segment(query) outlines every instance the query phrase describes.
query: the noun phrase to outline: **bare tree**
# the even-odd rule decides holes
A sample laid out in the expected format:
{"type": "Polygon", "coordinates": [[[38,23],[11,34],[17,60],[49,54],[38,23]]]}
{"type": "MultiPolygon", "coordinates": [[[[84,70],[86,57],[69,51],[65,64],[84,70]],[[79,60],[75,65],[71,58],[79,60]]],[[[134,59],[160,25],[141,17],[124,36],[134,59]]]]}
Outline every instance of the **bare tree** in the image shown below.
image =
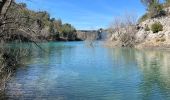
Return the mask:
{"type": "Polygon", "coordinates": [[[115,18],[109,29],[109,33],[110,31],[112,35],[111,38],[112,36],[112,41],[117,41],[117,43],[120,43],[118,44],[124,47],[133,47],[135,44],[135,40],[136,28],[135,26],[137,21],[136,18],[135,14],[125,14],[124,16],[118,17],[115,18]]]}
{"type": "Polygon", "coordinates": [[[0,5],[0,14],[1,18],[4,18],[13,0],[2,0],[1,4],[0,5]]]}

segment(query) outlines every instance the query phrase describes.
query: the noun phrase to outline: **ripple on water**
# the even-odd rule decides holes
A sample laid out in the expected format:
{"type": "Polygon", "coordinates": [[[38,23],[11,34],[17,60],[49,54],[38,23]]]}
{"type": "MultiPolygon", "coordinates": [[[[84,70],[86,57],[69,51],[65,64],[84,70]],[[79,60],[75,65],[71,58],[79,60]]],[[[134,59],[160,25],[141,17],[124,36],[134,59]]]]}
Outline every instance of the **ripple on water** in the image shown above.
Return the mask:
{"type": "Polygon", "coordinates": [[[30,57],[26,58],[27,64],[25,67],[17,68],[16,73],[8,83],[8,86],[6,92],[6,96],[10,99],[14,99],[19,100],[28,99],[33,100],[31,99],[40,100],[44,99],[53,100],[128,100],[170,100],[170,61],[170,53],[161,51],[143,51],[131,49],[119,48],[117,49],[107,48],[97,45],[91,48],[87,47],[81,42],[68,42],[64,43],[60,42],[61,43],[50,43],[42,44],[48,53],[44,53],[37,48],[32,49],[30,57]]]}

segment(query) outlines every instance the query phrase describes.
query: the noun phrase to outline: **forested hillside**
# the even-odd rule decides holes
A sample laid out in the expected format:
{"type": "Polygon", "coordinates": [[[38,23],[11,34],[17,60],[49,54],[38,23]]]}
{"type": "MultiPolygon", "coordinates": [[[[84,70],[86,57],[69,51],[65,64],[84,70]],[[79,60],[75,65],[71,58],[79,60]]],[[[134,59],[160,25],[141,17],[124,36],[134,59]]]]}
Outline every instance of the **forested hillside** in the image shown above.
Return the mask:
{"type": "Polygon", "coordinates": [[[51,18],[48,12],[44,11],[35,12],[28,9],[25,3],[22,3],[18,4],[14,2],[12,2],[11,6],[10,6],[5,18],[6,22],[4,29],[5,27],[4,33],[5,31],[4,38],[7,41],[19,40],[17,39],[24,41],[28,41],[28,39],[29,37],[29,40],[40,41],[62,41],[60,40],[69,41],[79,40],[77,37],[76,30],[71,24],[67,23],[62,23],[62,20],[60,19],[51,18]]]}

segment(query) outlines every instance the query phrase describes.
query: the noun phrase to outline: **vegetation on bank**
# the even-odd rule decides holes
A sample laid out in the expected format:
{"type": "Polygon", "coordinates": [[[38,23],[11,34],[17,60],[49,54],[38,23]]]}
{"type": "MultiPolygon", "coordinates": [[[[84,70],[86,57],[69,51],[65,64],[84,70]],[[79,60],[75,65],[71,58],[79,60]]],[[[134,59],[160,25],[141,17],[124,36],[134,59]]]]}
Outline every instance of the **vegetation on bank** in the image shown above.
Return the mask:
{"type": "Polygon", "coordinates": [[[153,33],[156,33],[163,30],[163,27],[161,23],[159,22],[155,22],[155,23],[151,25],[151,29],[153,33]]]}
{"type": "Polygon", "coordinates": [[[139,19],[139,23],[151,18],[154,18],[168,15],[168,13],[163,9],[169,7],[170,5],[170,1],[168,0],[164,0],[163,4],[162,2],[161,4],[159,0],[141,0],[141,2],[145,5],[143,6],[147,6],[146,7],[147,12],[139,19]]]}
{"type": "Polygon", "coordinates": [[[4,37],[7,41],[11,41],[20,39],[23,41],[28,41],[27,38],[27,37],[31,38],[35,41],[46,41],[44,40],[51,41],[70,41],[79,40],[77,37],[76,29],[70,24],[68,23],[62,23],[62,20],[53,18],[50,17],[49,13],[45,12],[47,11],[43,11],[35,12],[30,10],[26,8],[26,4],[25,3],[21,3],[17,4],[18,3],[13,2],[9,8],[9,9],[6,15],[7,20],[8,24],[6,24],[5,28],[6,34],[8,34],[9,35],[4,37]]]}
{"type": "Polygon", "coordinates": [[[24,3],[17,4],[14,0],[1,0],[0,3],[0,96],[3,90],[5,90],[6,82],[10,77],[13,73],[18,65],[22,62],[21,60],[29,54],[30,48],[23,48],[22,46],[18,45],[23,42],[31,42],[41,49],[42,48],[37,45],[37,42],[44,41],[71,41],[80,40],[77,36],[77,32],[76,30],[71,24],[67,23],[62,23],[62,20],[53,18],[51,18],[49,14],[45,11],[41,11],[37,12],[27,9],[26,4],[24,3]],[[7,45],[9,41],[13,41],[12,42],[17,44],[19,47],[15,48],[11,48],[7,45]]]}
{"type": "Polygon", "coordinates": [[[108,37],[112,37],[111,40],[112,41],[114,41],[114,46],[125,47],[133,47],[135,43],[136,37],[135,38],[136,28],[136,23],[137,23],[135,15],[131,14],[126,14],[126,15],[119,17],[115,18],[111,26],[108,30],[109,33],[111,33],[111,36],[108,37]]]}
{"type": "MultiPolygon", "coordinates": [[[[147,11],[142,17],[137,20],[136,19],[133,14],[122,16],[121,17],[119,16],[117,20],[115,17],[115,19],[111,26],[108,30],[109,33],[111,33],[110,40],[112,41],[111,45],[113,46],[126,47],[134,47],[145,41],[145,38],[146,40],[148,34],[152,37],[153,36],[155,36],[155,38],[159,38],[156,40],[163,42],[161,41],[165,41],[164,33],[160,33],[162,34],[160,36],[156,36],[158,32],[162,31],[163,32],[166,27],[166,31],[167,30],[167,26],[165,26],[166,21],[165,21],[162,19],[170,15],[169,13],[170,5],[170,0],[164,0],[164,2],[160,2],[159,0],[141,0],[141,3],[146,7],[146,11],[147,11]],[[150,34],[155,33],[154,35],[150,35],[150,34]],[[164,38],[162,39],[158,39],[160,38],[164,38]],[[147,21],[147,22],[144,21],[148,20],[147,21]]],[[[108,44],[109,46],[109,43],[108,44]]]]}

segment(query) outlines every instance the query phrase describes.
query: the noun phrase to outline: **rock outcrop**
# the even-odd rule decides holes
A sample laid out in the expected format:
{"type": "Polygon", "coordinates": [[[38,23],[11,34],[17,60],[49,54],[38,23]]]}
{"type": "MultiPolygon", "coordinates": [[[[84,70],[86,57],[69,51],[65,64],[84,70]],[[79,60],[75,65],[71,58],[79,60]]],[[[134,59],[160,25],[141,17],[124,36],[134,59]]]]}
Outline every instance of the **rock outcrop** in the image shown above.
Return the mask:
{"type": "MultiPolygon", "coordinates": [[[[168,48],[169,50],[170,46],[170,7],[168,8],[165,9],[165,10],[167,14],[168,15],[154,18],[150,18],[142,22],[137,25],[136,26],[136,30],[134,30],[135,34],[134,34],[135,39],[135,43],[134,47],[137,48],[146,48],[163,49],[168,48]],[[151,30],[151,26],[155,23],[158,22],[163,25],[163,30],[156,33],[155,33],[151,30]],[[149,28],[149,30],[146,30],[146,28],[149,28]]],[[[110,37],[109,38],[109,43],[112,45],[110,46],[121,46],[120,43],[121,45],[120,41],[116,41],[120,38],[119,33],[121,32],[120,30],[122,30],[124,29],[119,29],[119,31],[118,30],[118,32],[114,30],[114,31],[110,37]],[[111,44],[110,41],[112,42],[111,44]]]]}
{"type": "MultiPolygon", "coordinates": [[[[161,17],[149,19],[139,24],[140,29],[138,31],[136,34],[136,40],[138,44],[135,46],[138,48],[170,48],[170,16],[163,16],[161,17]],[[151,29],[151,25],[155,23],[156,22],[158,22],[162,24],[163,28],[163,30],[158,32],[159,33],[153,33],[151,29]],[[150,30],[148,32],[146,29],[148,26],[150,30]]],[[[167,12],[168,14],[170,10],[169,10],[170,8],[167,8],[167,12]]]]}

